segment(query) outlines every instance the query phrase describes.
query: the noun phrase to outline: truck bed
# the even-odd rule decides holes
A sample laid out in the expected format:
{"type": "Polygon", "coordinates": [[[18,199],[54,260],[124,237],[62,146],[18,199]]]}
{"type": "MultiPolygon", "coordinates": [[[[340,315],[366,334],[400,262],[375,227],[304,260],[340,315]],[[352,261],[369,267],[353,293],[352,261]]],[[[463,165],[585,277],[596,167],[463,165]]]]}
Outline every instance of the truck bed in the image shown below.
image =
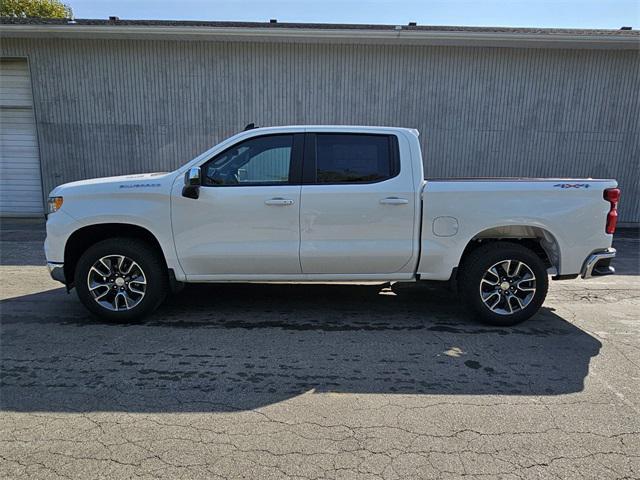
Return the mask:
{"type": "Polygon", "coordinates": [[[617,187],[617,181],[608,179],[542,178],[448,178],[444,179],[429,179],[424,182],[422,194],[423,199],[421,237],[421,256],[418,269],[421,279],[446,280],[452,276],[451,265],[458,265],[463,253],[469,242],[484,237],[518,238],[535,237],[543,239],[548,255],[556,260],[557,266],[555,273],[561,275],[579,274],[586,257],[594,251],[610,245],[612,236],[605,233],[605,224],[610,205],[603,197],[604,189],[617,187]],[[594,224],[601,224],[602,228],[594,228],[594,224]]]}

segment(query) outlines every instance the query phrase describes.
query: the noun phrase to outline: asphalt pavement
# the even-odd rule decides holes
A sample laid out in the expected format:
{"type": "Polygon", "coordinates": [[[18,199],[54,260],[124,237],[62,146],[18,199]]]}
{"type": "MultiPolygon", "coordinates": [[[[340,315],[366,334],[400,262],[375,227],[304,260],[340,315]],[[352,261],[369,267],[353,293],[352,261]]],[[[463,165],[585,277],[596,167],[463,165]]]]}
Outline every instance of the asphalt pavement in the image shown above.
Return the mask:
{"type": "Polygon", "coordinates": [[[9,479],[188,478],[358,479],[453,478],[640,478],[640,236],[637,230],[623,230],[616,237],[618,275],[596,279],[552,282],[546,305],[535,318],[512,328],[487,327],[462,309],[453,291],[430,286],[212,285],[189,286],[140,325],[111,325],[90,317],[74,295],[48,277],[42,247],[44,232],[40,221],[3,220],[0,231],[0,477],[9,479]]]}

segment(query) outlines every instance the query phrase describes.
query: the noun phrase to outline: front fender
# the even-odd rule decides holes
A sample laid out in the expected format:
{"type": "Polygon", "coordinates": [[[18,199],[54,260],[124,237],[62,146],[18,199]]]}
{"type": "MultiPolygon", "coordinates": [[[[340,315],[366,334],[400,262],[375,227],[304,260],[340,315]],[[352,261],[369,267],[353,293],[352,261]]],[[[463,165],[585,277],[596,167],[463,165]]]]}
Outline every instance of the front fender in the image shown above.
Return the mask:
{"type": "MultiPolygon", "coordinates": [[[[47,237],[46,248],[48,261],[63,262],[66,243],[73,234],[83,228],[96,225],[112,224],[131,225],[145,229],[156,239],[162,251],[168,268],[173,269],[176,279],[180,281],[184,279],[184,274],[178,262],[172,235],[169,196],[161,189],[150,191],[132,191],[125,194],[118,192],[92,192],[82,189],[76,192],[64,192],[64,203],[60,211],[50,215],[47,225],[47,237]]],[[[117,226],[113,233],[117,236],[117,226]]]]}

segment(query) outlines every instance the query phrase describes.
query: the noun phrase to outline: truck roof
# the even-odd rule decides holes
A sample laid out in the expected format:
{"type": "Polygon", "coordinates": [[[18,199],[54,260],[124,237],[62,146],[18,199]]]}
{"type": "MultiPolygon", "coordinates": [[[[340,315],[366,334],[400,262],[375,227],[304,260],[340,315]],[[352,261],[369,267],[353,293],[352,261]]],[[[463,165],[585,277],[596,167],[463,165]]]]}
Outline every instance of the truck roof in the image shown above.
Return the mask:
{"type": "Polygon", "coordinates": [[[419,132],[417,129],[404,127],[382,126],[348,125],[289,125],[285,126],[254,127],[246,131],[257,132],[262,131],[266,133],[268,132],[291,131],[314,130],[321,131],[336,131],[359,132],[370,132],[378,130],[383,131],[401,131],[410,133],[416,136],[419,136],[419,132]]]}

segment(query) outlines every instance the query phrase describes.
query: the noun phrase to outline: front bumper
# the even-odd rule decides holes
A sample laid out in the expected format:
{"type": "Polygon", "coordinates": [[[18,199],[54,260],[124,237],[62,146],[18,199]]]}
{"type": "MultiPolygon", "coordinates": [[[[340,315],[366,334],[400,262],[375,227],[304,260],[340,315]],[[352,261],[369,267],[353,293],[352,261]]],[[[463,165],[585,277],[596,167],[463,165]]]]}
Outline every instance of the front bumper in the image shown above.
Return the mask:
{"type": "Polygon", "coordinates": [[[607,249],[599,251],[593,253],[586,259],[581,272],[581,278],[586,279],[593,277],[614,274],[616,270],[610,264],[612,259],[615,258],[617,252],[615,248],[607,248],[607,249]]]}
{"type": "Polygon", "coordinates": [[[64,270],[64,264],[62,263],[47,262],[47,266],[49,270],[50,274],[53,279],[62,283],[66,285],[64,270]]]}

